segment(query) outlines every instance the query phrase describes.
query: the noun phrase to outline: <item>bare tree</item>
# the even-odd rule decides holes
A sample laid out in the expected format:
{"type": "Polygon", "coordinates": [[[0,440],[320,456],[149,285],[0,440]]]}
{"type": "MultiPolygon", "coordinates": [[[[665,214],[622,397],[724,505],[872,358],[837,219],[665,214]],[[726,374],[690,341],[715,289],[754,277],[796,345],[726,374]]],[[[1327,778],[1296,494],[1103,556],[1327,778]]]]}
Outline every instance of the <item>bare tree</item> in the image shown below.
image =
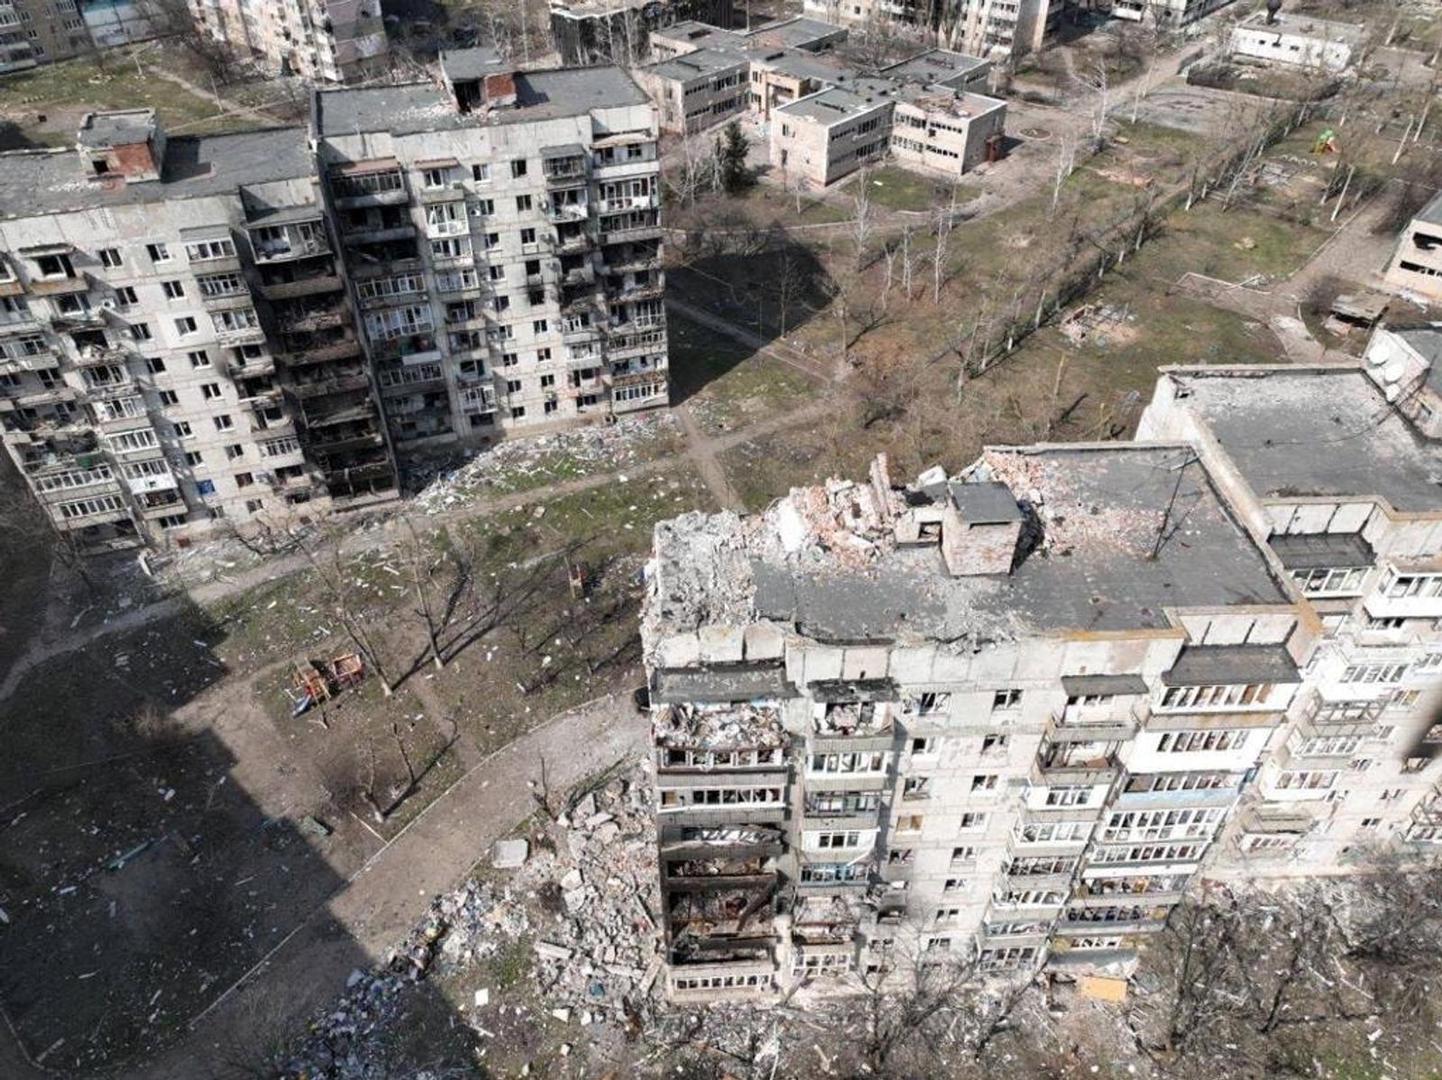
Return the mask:
{"type": "Polygon", "coordinates": [[[946,206],[938,208],[934,216],[934,232],[935,242],[933,250],[933,303],[939,303],[949,243],[955,223],[958,189],[954,184],[950,192],[950,199],[946,206]]]}
{"type": "Polygon", "coordinates": [[[872,234],[874,225],[870,192],[870,169],[862,168],[852,185],[853,216],[850,223],[851,238],[855,248],[854,259],[854,267],[858,271],[864,266],[867,246],[872,234]]]}
{"type": "Polygon", "coordinates": [[[377,823],[384,823],[418,790],[421,784],[459,740],[459,729],[454,717],[446,717],[449,730],[439,745],[433,748],[419,769],[413,762],[398,723],[393,722],[390,727],[394,747],[404,771],[385,786],[384,802],[377,794],[380,789],[377,779],[378,762],[373,742],[367,741],[367,779],[361,790],[361,796],[370,808],[377,823]]]}
{"type": "Polygon", "coordinates": [[[438,670],[444,668],[445,662],[439,642],[441,628],[432,599],[432,592],[435,560],[416,529],[413,520],[408,516],[403,519],[407,535],[405,542],[399,546],[399,552],[407,564],[413,595],[417,605],[415,613],[420,620],[426,634],[433,663],[438,670]]]}
{"type": "Polygon", "coordinates": [[[362,613],[350,571],[345,567],[339,542],[320,542],[296,533],[297,547],[305,558],[323,594],[326,605],[339,621],[343,630],[370,669],[374,671],[387,698],[393,694],[394,686],[387,672],[381,653],[362,613]]]}

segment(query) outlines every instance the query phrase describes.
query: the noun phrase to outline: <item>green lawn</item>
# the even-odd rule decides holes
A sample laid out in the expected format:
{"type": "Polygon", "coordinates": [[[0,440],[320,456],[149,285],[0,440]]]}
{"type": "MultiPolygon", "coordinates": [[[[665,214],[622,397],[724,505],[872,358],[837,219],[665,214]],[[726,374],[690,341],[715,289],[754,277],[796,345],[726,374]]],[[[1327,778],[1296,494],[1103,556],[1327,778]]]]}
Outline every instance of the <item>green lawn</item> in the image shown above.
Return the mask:
{"type": "MultiPolygon", "coordinates": [[[[871,202],[891,210],[924,212],[949,204],[953,185],[957,190],[957,202],[962,203],[975,196],[975,189],[961,180],[953,184],[948,180],[916,172],[894,165],[890,165],[872,171],[865,177],[871,202]]],[[[864,182],[859,177],[852,184],[864,182]]]]}

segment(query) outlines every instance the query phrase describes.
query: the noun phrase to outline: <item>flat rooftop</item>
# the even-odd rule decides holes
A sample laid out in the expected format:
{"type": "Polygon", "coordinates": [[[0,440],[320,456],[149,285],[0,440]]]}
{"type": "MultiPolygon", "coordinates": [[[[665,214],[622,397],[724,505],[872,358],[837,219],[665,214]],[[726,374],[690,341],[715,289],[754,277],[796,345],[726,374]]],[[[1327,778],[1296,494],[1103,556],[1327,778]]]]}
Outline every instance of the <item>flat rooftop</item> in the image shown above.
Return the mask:
{"type": "Polygon", "coordinates": [[[401,136],[427,131],[527,122],[584,115],[595,109],[647,104],[647,96],[621,68],[610,66],[515,72],[517,105],[483,113],[460,114],[446,90],[428,82],[396,85],[323,90],[317,91],[315,115],[320,135],[327,138],[362,132],[388,131],[401,136]]]}
{"type": "MultiPolygon", "coordinates": [[[[1291,604],[1263,554],[1225,506],[1204,466],[1186,445],[1078,444],[1017,449],[989,449],[964,478],[1004,484],[1023,500],[1028,523],[1019,560],[1009,575],[952,577],[936,544],[899,545],[888,530],[846,524],[876,520],[871,485],[832,481],[823,487],[796,489],[761,515],[691,514],[656,525],[654,576],[644,618],[657,635],[688,632],[709,625],[741,626],[761,618],[795,626],[803,633],[827,641],[937,641],[967,644],[1044,633],[1161,629],[1171,627],[1165,608],[1291,604]]],[[[913,487],[904,493],[907,507],[926,506],[927,492],[913,487]]]]}
{"type": "Polygon", "coordinates": [[[865,114],[879,107],[889,105],[890,99],[882,95],[862,95],[840,87],[831,87],[785,105],[777,111],[787,116],[804,118],[827,126],[865,114]]]}
{"type": "Polygon", "coordinates": [[[756,29],[746,36],[749,41],[765,47],[805,48],[809,45],[839,36],[846,36],[846,30],[839,26],[806,17],[797,17],[756,29]]]}
{"type": "Polygon", "coordinates": [[[157,127],[154,109],[140,109],[94,112],[85,114],[77,136],[79,145],[91,148],[104,148],[144,143],[155,135],[157,127]]]}
{"type": "Polygon", "coordinates": [[[76,149],[65,149],[0,153],[0,218],[15,219],[60,212],[228,194],[243,186],[309,176],[313,169],[305,128],[279,128],[252,132],[202,136],[170,137],[166,142],[160,180],[128,184],[117,177],[97,177],[76,149]]]}
{"type": "Polygon", "coordinates": [[[725,52],[712,49],[701,49],[690,53],[650,65],[643,69],[663,78],[684,81],[715,75],[722,72],[745,66],[746,62],[744,57],[734,52],[725,52]]]}
{"type": "Polygon", "coordinates": [[[958,91],[942,86],[925,86],[911,85],[898,88],[895,97],[913,106],[931,112],[943,112],[960,117],[977,117],[1006,107],[1006,101],[984,95],[958,91]]]}
{"type": "Polygon", "coordinates": [[[953,81],[963,81],[980,69],[985,70],[990,66],[989,60],[941,49],[934,49],[919,54],[882,70],[880,74],[884,77],[923,83],[937,83],[945,85],[953,81]]]}
{"type": "Polygon", "coordinates": [[[463,49],[441,51],[440,62],[443,73],[451,82],[477,80],[489,74],[504,70],[509,70],[510,65],[502,58],[498,51],[490,47],[475,47],[463,49]]]}
{"type": "Polygon", "coordinates": [[[1190,369],[1166,373],[1186,398],[1179,403],[1204,421],[1258,498],[1323,497],[1382,498],[1399,511],[1442,511],[1442,447],[1421,438],[1360,368],[1305,369],[1277,368],[1190,369]]]}
{"type": "Polygon", "coordinates": [[[714,26],[697,20],[685,20],[663,27],[658,27],[652,31],[653,36],[664,40],[691,44],[699,47],[743,49],[747,43],[746,35],[714,26]]]}
{"type": "Polygon", "coordinates": [[[1361,25],[1321,19],[1307,15],[1282,11],[1277,13],[1273,22],[1269,24],[1266,11],[1259,10],[1238,24],[1250,30],[1267,30],[1281,34],[1306,37],[1320,40],[1344,42],[1351,45],[1360,45],[1366,38],[1366,27],[1361,25]]]}

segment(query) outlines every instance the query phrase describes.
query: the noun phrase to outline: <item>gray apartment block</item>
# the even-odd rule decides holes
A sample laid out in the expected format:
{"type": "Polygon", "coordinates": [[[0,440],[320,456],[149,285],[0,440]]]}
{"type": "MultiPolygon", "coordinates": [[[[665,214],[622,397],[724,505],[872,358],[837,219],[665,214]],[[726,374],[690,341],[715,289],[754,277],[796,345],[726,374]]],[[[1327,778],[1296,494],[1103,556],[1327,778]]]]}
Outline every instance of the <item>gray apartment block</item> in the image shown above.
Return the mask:
{"type": "Polygon", "coordinates": [[[7,449],[56,525],[88,549],[186,539],[228,522],[325,513],[397,494],[396,455],[483,447],[501,437],[608,417],[667,401],[654,111],[636,86],[618,69],[512,73],[486,54],[448,56],[446,82],[317,93],[311,127],[169,140],[148,111],[88,116],[75,149],[0,154],[0,426],[7,449]]]}
{"type": "Polygon", "coordinates": [[[1254,881],[1351,872],[1379,846],[1413,854],[1442,843],[1437,673],[1442,669],[1442,444],[1442,326],[1380,330],[1359,367],[1182,368],[1164,373],[1134,443],[993,449],[955,479],[934,471],[899,489],[879,461],[866,481],[795,490],[758,518],[694,514],[658,525],[642,627],[655,727],[659,857],[672,996],[685,1000],[780,993],[805,977],[856,987],[858,974],[966,955],[986,969],[1125,969],[1196,876],[1254,881]]]}
{"type": "Polygon", "coordinates": [[[552,38],[563,62],[568,65],[617,64],[631,66],[649,58],[651,54],[650,34],[652,30],[684,21],[699,20],[720,27],[730,27],[734,17],[733,0],[553,0],[550,7],[550,26],[552,38]]]}

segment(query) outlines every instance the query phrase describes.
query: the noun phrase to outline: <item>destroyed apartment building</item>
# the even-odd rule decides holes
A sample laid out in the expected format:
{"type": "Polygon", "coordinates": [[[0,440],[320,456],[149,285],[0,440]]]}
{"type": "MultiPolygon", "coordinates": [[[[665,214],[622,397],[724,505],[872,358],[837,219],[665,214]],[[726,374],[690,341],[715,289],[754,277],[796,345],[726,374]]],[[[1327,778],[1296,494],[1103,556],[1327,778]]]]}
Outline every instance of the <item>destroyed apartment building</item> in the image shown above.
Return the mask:
{"type": "Polygon", "coordinates": [[[880,25],[932,38],[947,47],[994,58],[1018,57],[1041,48],[1045,40],[1059,29],[1065,0],[885,0],[804,0],[803,11],[806,16],[839,25],[861,27],[880,25]]]}
{"type": "Polygon", "coordinates": [[[1442,840],[1432,685],[1442,658],[1442,599],[1442,502],[1435,485],[1438,451],[1389,400],[1371,369],[1168,372],[1142,426],[1149,442],[992,449],[956,479],[935,470],[897,489],[879,459],[868,480],[795,490],[757,517],[691,514],[657,526],[642,628],[655,732],[659,872],[664,905],[669,994],[679,1000],[772,995],[811,977],[854,989],[864,977],[918,963],[960,958],[983,971],[1125,969],[1197,875],[1259,879],[1348,872],[1379,842],[1410,850],[1442,840]],[[1367,436],[1339,454],[1315,418],[1341,408],[1367,436]],[[1254,436],[1297,429],[1297,445],[1254,436]]]}
{"type": "Polygon", "coordinates": [[[204,535],[220,519],[241,526],[263,513],[319,514],[395,496],[398,458],[486,446],[501,437],[592,421],[667,402],[667,369],[655,117],[644,95],[619,68],[514,72],[481,50],[445,55],[442,81],[317,92],[310,127],[170,139],[149,110],[91,114],[72,149],[0,153],[0,433],[8,451],[56,527],[88,551],[204,535]]]}
{"type": "Polygon", "coordinates": [[[1187,445],[1078,445],[990,451],[963,476],[950,480],[937,469],[906,489],[893,488],[881,459],[867,481],[795,490],[758,517],[689,515],[658,525],[642,629],[656,731],[659,851],[671,994],[680,997],[780,991],[807,974],[849,979],[910,961],[975,956],[983,969],[1116,962],[1162,926],[1287,709],[1317,628],[1273,559],[1241,529],[1208,469],[1187,445]]]}

